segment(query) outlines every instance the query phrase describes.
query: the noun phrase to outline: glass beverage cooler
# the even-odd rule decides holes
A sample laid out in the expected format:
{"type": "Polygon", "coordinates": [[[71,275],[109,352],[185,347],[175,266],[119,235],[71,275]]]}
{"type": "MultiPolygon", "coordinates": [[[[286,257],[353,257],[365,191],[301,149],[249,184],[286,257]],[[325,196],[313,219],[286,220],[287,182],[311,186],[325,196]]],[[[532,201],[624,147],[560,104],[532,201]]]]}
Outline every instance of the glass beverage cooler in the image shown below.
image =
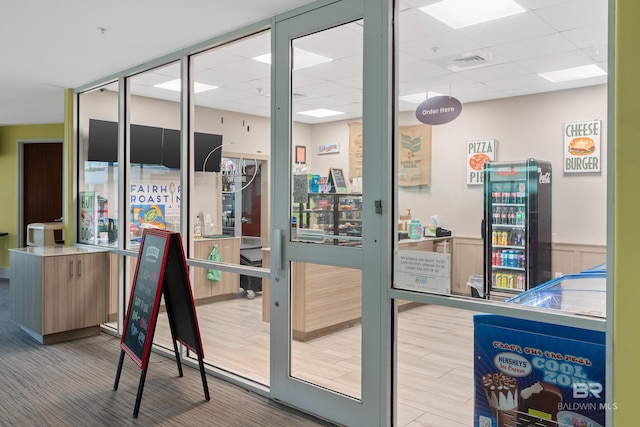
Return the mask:
{"type": "Polygon", "coordinates": [[[520,293],[551,279],[551,166],[549,162],[529,159],[523,162],[489,162],[484,164],[484,216],[483,223],[484,257],[483,267],[485,296],[490,296],[492,290],[507,293],[520,293]]]}

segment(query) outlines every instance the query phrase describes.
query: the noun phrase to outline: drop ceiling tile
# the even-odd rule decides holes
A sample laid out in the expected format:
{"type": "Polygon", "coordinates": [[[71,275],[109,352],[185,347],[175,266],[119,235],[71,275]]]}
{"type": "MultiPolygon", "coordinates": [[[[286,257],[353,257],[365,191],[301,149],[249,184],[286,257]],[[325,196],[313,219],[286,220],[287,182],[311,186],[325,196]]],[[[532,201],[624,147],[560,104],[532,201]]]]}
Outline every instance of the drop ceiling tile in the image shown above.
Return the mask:
{"type": "Polygon", "coordinates": [[[452,28],[447,25],[416,8],[404,10],[399,13],[398,20],[398,30],[399,40],[404,42],[424,38],[431,38],[436,35],[453,32],[452,28]]]}
{"type": "Polygon", "coordinates": [[[420,61],[422,62],[411,64],[405,67],[401,63],[398,69],[398,74],[400,81],[409,81],[413,80],[422,81],[437,76],[441,76],[450,74],[450,71],[440,66],[435,65],[428,61],[420,61]]]}
{"type": "Polygon", "coordinates": [[[486,47],[490,47],[501,44],[543,36],[554,33],[554,29],[532,12],[526,12],[481,24],[459,29],[459,32],[476,41],[486,47]]]}
{"type": "Polygon", "coordinates": [[[491,79],[495,80],[502,79],[511,78],[528,74],[527,70],[515,63],[505,63],[500,65],[484,67],[466,71],[461,71],[460,74],[478,82],[482,82],[491,79]]]}
{"type": "Polygon", "coordinates": [[[575,49],[575,46],[560,34],[556,33],[536,38],[518,41],[512,43],[508,43],[492,47],[492,50],[510,61],[519,61],[534,58],[551,54],[566,52],[575,49]]]}
{"type": "Polygon", "coordinates": [[[540,86],[549,82],[545,79],[536,74],[527,74],[525,75],[503,79],[485,81],[485,84],[496,89],[503,91],[519,88],[525,88],[531,90],[532,87],[536,86],[540,86]]]}
{"type": "Polygon", "coordinates": [[[293,44],[294,48],[299,48],[312,53],[330,58],[335,60],[345,57],[354,55],[363,51],[363,35],[355,28],[360,28],[357,24],[352,23],[347,26],[342,26],[323,31],[294,40],[293,44]]]}
{"type": "Polygon", "coordinates": [[[603,23],[596,24],[565,31],[560,33],[579,48],[585,48],[597,46],[602,46],[606,49],[608,40],[607,29],[607,24],[603,22],[603,23]]]}
{"type": "Polygon", "coordinates": [[[607,0],[570,0],[558,4],[537,10],[536,14],[555,29],[559,31],[565,31],[577,28],[594,25],[599,23],[606,22],[608,13],[608,4],[607,0]]]}
{"type": "Polygon", "coordinates": [[[558,70],[592,64],[593,62],[584,52],[577,50],[573,51],[550,55],[522,61],[520,62],[521,66],[531,72],[538,73],[558,70]]]}
{"type": "Polygon", "coordinates": [[[431,60],[458,54],[479,49],[484,47],[476,41],[459,32],[448,32],[430,37],[412,40],[407,42],[400,40],[401,46],[401,51],[422,59],[431,60]]]}
{"type": "Polygon", "coordinates": [[[534,10],[542,8],[547,7],[568,1],[566,0],[517,0],[522,6],[530,10],[534,10]]]}

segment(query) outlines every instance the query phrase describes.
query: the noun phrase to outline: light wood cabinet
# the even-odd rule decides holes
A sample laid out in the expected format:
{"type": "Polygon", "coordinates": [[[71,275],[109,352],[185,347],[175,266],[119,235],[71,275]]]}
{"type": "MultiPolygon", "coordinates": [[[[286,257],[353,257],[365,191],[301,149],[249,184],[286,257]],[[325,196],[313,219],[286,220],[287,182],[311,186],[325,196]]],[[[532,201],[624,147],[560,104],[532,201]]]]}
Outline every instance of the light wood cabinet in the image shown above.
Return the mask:
{"type": "Polygon", "coordinates": [[[108,255],[106,251],[79,248],[51,247],[34,247],[10,250],[11,270],[11,299],[11,319],[41,343],[46,344],[93,335],[100,333],[100,324],[107,321],[107,275],[108,255]]]}
{"type": "MultiPolygon", "coordinates": [[[[234,293],[240,290],[240,274],[223,271],[221,277],[221,281],[211,281],[207,279],[207,269],[203,268],[194,268],[193,279],[193,287],[194,300],[198,303],[213,302],[219,300],[232,298],[234,293]]],[[[207,259],[214,245],[218,245],[218,250],[221,255],[222,262],[232,264],[240,264],[240,237],[224,237],[220,238],[207,238],[197,239],[194,243],[194,259],[207,259]]]]}

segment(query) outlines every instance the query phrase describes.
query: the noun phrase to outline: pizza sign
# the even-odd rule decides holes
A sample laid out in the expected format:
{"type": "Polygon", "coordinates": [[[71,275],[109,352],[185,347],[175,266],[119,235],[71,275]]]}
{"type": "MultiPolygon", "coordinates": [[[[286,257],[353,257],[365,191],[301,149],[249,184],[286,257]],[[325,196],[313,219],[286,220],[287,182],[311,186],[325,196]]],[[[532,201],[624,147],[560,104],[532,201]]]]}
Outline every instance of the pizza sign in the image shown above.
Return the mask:
{"type": "Polygon", "coordinates": [[[496,160],[495,156],[496,150],[496,140],[477,140],[475,141],[468,141],[466,145],[466,159],[467,163],[466,168],[466,176],[467,185],[483,185],[484,181],[484,173],[483,169],[484,163],[496,160]]]}

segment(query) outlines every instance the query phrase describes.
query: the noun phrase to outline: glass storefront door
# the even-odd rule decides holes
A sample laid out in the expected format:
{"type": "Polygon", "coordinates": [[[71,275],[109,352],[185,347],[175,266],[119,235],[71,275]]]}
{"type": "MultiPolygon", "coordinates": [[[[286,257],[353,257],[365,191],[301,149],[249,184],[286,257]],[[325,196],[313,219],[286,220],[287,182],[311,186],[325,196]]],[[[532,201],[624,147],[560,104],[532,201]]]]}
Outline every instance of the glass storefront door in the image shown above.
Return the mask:
{"type": "Polygon", "coordinates": [[[275,398],[318,415],[348,425],[374,425],[385,415],[377,391],[386,368],[380,368],[381,340],[379,330],[373,331],[385,321],[379,311],[365,309],[379,304],[381,285],[379,250],[383,243],[384,227],[379,225],[382,218],[374,200],[380,189],[373,172],[367,183],[365,169],[380,172],[380,167],[366,168],[380,161],[381,132],[373,132],[366,149],[363,142],[371,106],[381,108],[380,104],[365,105],[365,22],[380,23],[379,19],[368,19],[361,2],[343,1],[277,22],[275,28],[275,95],[273,151],[274,175],[273,215],[275,231],[270,247],[271,279],[269,287],[271,334],[271,394],[275,398]]]}
{"type": "Polygon", "coordinates": [[[321,135],[334,129],[347,128],[351,122],[362,122],[363,19],[361,10],[343,3],[305,13],[275,25],[276,43],[275,71],[276,81],[275,152],[273,156],[275,175],[273,207],[277,234],[272,240],[270,297],[271,309],[272,363],[271,390],[274,397],[319,415],[334,419],[338,415],[346,425],[357,425],[362,413],[362,272],[363,256],[362,237],[367,224],[362,211],[366,197],[357,186],[362,168],[352,169],[335,156],[318,154],[320,147],[326,149],[327,138],[321,135]],[[350,174],[357,169],[358,175],[350,174]]]}

